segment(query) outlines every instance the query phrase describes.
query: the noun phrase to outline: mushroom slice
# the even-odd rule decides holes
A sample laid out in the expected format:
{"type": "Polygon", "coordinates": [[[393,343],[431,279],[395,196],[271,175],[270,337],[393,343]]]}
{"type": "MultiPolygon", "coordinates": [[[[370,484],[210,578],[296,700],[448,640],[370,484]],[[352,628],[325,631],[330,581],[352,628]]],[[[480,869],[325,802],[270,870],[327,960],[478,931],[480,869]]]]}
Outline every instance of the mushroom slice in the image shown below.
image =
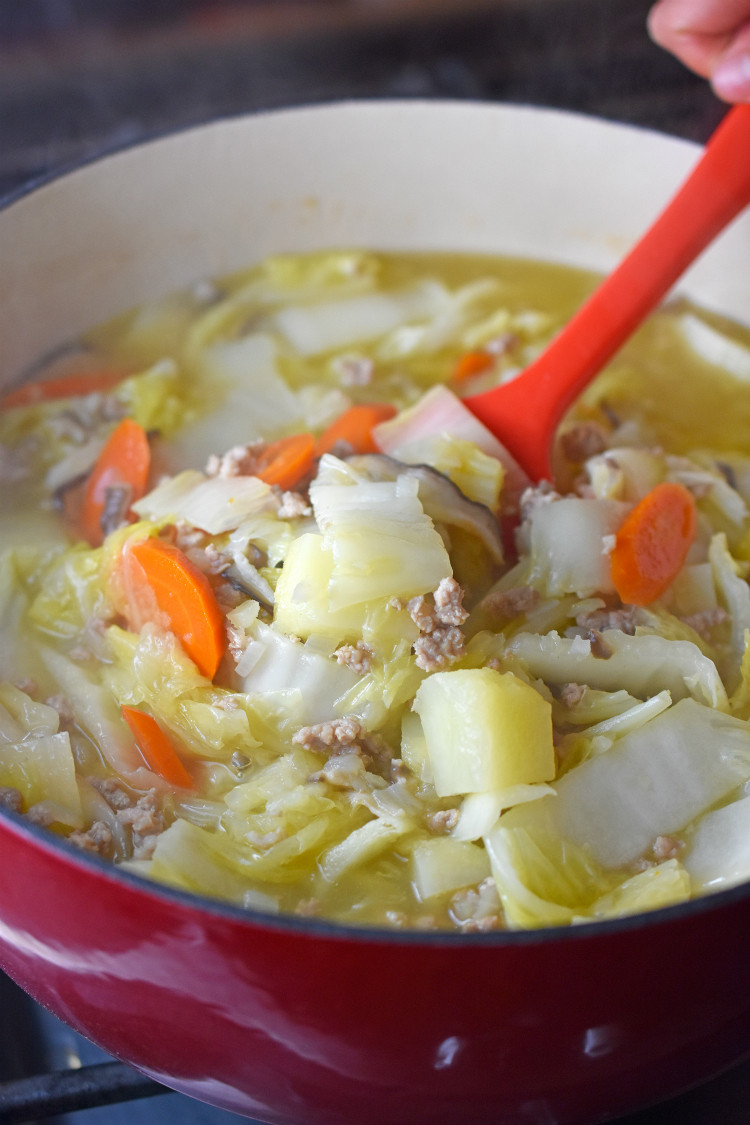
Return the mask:
{"type": "Polygon", "coordinates": [[[437,523],[457,527],[474,535],[481,540],[492,560],[498,564],[503,562],[503,547],[500,527],[492,511],[484,505],[470,499],[445,475],[428,465],[409,465],[382,454],[363,454],[346,458],[348,465],[372,480],[393,480],[402,475],[416,478],[418,482],[418,495],[425,512],[437,523]]]}

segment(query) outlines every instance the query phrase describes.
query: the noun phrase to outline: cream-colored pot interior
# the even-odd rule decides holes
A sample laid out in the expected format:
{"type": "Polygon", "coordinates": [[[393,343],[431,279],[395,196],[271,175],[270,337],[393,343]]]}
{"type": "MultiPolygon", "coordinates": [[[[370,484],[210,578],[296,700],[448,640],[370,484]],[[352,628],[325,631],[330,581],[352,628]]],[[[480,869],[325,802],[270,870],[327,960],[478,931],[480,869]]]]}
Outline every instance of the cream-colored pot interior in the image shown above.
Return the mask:
{"type": "MultiPolygon", "coordinates": [[[[242,267],[272,252],[335,246],[493,252],[543,258],[605,270],[611,267],[662,208],[699,155],[696,145],[635,129],[548,110],[464,103],[377,102],[306,108],[220,122],[131,149],[80,169],[24,197],[0,213],[0,380],[7,385],[42,353],[110,315],[190,281],[242,267]]],[[[745,215],[730,228],[683,280],[679,288],[710,307],[745,321],[750,320],[750,215],[745,215]]]]}

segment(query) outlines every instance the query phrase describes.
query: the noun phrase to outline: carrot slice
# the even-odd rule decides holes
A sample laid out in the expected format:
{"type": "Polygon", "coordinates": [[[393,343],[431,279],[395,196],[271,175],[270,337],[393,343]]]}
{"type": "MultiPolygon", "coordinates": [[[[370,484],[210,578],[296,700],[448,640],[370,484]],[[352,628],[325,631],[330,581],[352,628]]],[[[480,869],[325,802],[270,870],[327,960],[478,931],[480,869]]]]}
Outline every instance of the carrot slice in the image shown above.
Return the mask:
{"type": "Polygon", "coordinates": [[[487,351],[469,351],[459,358],[452,372],[452,381],[457,382],[462,382],[490,368],[495,363],[495,357],[487,351]]]}
{"type": "Polygon", "coordinates": [[[681,484],[664,481],[651,490],[632,510],[619,530],[611,557],[611,572],[614,585],[623,602],[643,606],[648,604],[664,593],[681,569],[695,536],[697,518],[695,501],[691,493],[681,484]]]}
{"type": "Polygon", "coordinates": [[[321,434],[316,443],[315,452],[318,457],[332,450],[338,443],[346,444],[356,453],[367,453],[379,451],[372,434],[375,426],[394,417],[398,410],[390,404],[377,402],[353,405],[342,414],[321,434]]]}
{"type": "Polygon", "coordinates": [[[126,372],[105,369],[86,372],[74,372],[44,381],[28,383],[9,391],[0,401],[0,409],[5,410],[70,397],[86,395],[94,392],[108,390],[122,381],[126,376],[126,372]]]}
{"type": "Polygon", "coordinates": [[[170,740],[153,716],[134,707],[123,705],[120,710],[134,737],[135,741],[149,768],[169,783],[180,788],[191,789],[195,787],[194,781],[177,754],[170,740]]]}
{"type": "Polygon", "coordinates": [[[291,489],[312,469],[315,453],[315,439],[313,434],[305,432],[281,439],[266,446],[255,465],[254,474],[268,484],[277,486],[286,490],[291,489]]]}
{"type": "Polygon", "coordinates": [[[224,616],[206,576],[176,547],[151,536],[128,546],[129,555],[136,560],[160,611],[166,615],[171,629],[201,673],[209,679],[213,679],[225,650],[226,641],[224,616]]]}
{"type": "Polygon", "coordinates": [[[120,488],[128,489],[128,504],[142,497],[146,489],[150,467],[150,450],[147,436],[143,428],[130,418],[125,418],[115,429],[104,446],[89,477],[84,491],[79,521],[80,530],[85,539],[93,546],[100,545],[104,537],[102,519],[107,501],[107,489],[120,488]]]}

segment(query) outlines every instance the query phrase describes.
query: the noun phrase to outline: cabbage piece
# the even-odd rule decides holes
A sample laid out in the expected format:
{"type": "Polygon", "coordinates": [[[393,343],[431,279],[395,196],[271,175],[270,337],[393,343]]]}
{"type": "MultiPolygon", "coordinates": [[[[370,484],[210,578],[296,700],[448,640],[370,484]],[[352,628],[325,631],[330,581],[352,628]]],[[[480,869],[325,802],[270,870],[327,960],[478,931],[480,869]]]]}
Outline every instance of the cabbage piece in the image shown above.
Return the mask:
{"type": "Polygon", "coordinates": [[[468,794],[461,803],[458,822],[450,833],[455,840],[475,840],[488,834],[494,826],[502,812],[517,805],[540,799],[545,796],[554,795],[555,790],[543,783],[535,784],[519,784],[495,791],[468,794]]]}
{"type": "Polygon", "coordinates": [[[143,760],[120,714],[119,708],[110,691],[88,675],[83,668],[61,653],[47,647],[40,647],[40,657],[57,688],[71,706],[77,725],[94,740],[108,764],[125,777],[138,789],[162,784],[158,778],[144,767],[143,760]]]}
{"type": "Polygon", "coordinates": [[[0,741],[0,786],[14,787],[22,793],[26,810],[32,805],[42,802],[53,802],[58,822],[78,828],[83,826],[79,794],[75,776],[75,763],[67,731],[15,743],[0,741]]]}
{"type": "Polygon", "coordinates": [[[713,574],[713,569],[710,562],[684,565],[671,586],[671,594],[677,614],[686,617],[716,608],[717,603],[713,574]]]}
{"type": "Polygon", "coordinates": [[[585,916],[575,921],[612,918],[658,909],[690,900],[691,894],[691,882],[687,871],[675,858],[650,867],[626,880],[613,890],[600,897],[588,909],[585,916]]]}
{"type": "Polygon", "coordinates": [[[719,525],[726,523],[735,536],[743,530],[748,516],[748,508],[746,502],[737,490],[731,486],[717,464],[716,460],[705,454],[695,453],[689,458],[670,456],[666,458],[669,469],[668,479],[681,483],[695,494],[700,500],[702,509],[712,518],[712,522],[719,525]]]}
{"type": "Polygon", "coordinates": [[[555,773],[550,704],[511,672],[501,673],[490,668],[436,672],[423,681],[415,697],[413,708],[422,721],[436,789],[439,796],[467,793],[489,792],[551,779],[555,773]]]}
{"type": "Polygon", "coordinates": [[[587,848],[556,836],[548,831],[506,826],[507,813],[484,841],[490,860],[492,873],[509,928],[529,928],[569,924],[616,884],[617,878],[604,870],[593,858],[587,848]]]}
{"type": "Polygon", "coordinates": [[[34,738],[57,733],[59,728],[59,714],[54,708],[31,698],[27,693],[10,683],[0,683],[0,739],[5,738],[11,742],[30,736],[34,738]]]}
{"type": "Polygon", "coordinates": [[[638,702],[626,710],[604,719],[588,728],[585,735],[592,737],[603,734],[611,736],[621,736],[629,731],[637,729],[669,707],[672,702],[671,694],[665,690],[642,702],[638,702]]]}
{"type": "Polygon", "coordinates": [[[499,823],[507,827],[541,827],[590,850],[597,861],[607,868],[622,866],[640,857],[658,835],[673,835],[750,778],[750,730],[745,722],[684,699],[640,728],[623,736],[608,752],[589,759],[566,774],[554,784],[556,795],[505,813],[499,823]]]}
{"type": "Polygon", "coordinates": [[[240,690],[246,693],[294,692],[299,694],[301,707],[295,710],[299,724],[312,724],[328,720],[338,714],[338,702],[359,680],[357,674],[334,658],[320,654],[309,644],[300,644],[276,629],[256,620],[251,630],[251,637],[238,663],[237,672],[241,681],[240,690]]]}
{"type": "Polygon", "coordinates": [[[323,536],[306,532],[291,543],[274,592],[274,626],[282,632],[306,638],[313,634],[330,638],[333,642],[355,641],[361,636],[367,609],[367,604],[356,604],[332,610],[328,593],[334,569],[334,557],[323,536]]]}
{"type": "Polygon", "coordinates": [[[247,697],[214,686],[204,678],[170,633],[163,634],[146,625],[139,635],[130,633],[112,625],[107,631],[108,662],[103,668],[103,679],[117,704],[147,705],[177,737],[183,748],[198,757],[228,759],[236,751],[251,753],[260,745],[251,732],[247,697]]]}
{"type": "Polygon", "coordinates": [[[433,317],[445,308],[451,297],[443,286],[434,282],[426,281],[411,288],[391,293],[372,293],[329,301],[320,301],[304,305],[288,305],[273,314],[270,322],[290,346],[303,356],[311,356],[351,346],[364,341],[377,339],[402,324],[433,317]]]}
{"type": "Polygon", "coordinates": [[[180,888],[242,904],[248,891],[252,893],[252,906],[273,913],[278,912],[278,898],[252,887],[240,849],[224,834],[200,828],[182,819],[178,819],[158,837],[155,851],[148,873],[151,878],[180,888]]]}
{"type": "Polygon", "coordinates": [[[502,463],[495,457],[489,456],[471,441],[462,440],[449,433],[438,433],[413,440],[391,451],[391,455],[399,461],[413,465],[425,464],[445,475],[468,498],[493,510],[497,507],[503,482],[504,472],[502,463]]]}
{"type": "Polygon", "coordinates": [[[486,278],[467,283],[452,293],[444,291],[436,305],[434,313],[425,324],[406,324],[396,328],[378,342],[377,356],[389,362],[416,355],[430,355],[454,343],[457,336],[475,313],[476,306],[497,293],[499,287],[496,279],[486,278]]]}
{"type": "Polygon", "coordinates": [[[641,702],[623,689],[612,692],[601,691],[590,687],[585,687],[579,701],[569,705],[557,701],[553,702],[553,719],[556,726],[591,726],[615,717],[629,710],[641,702]]]}
{"type": "Polygon", "coordinates": [[[169,437],[194,416],[194,406],[191,400],[191,386],[185,382],[176,361],[166,358],[158,361],[146,370],[125,379],[118,385],[115,394],[131,417],[148,432],[157,431],[161,436],[169,437]]]}
{"type": "Polygon", "coordinates": [[[376,444],[382,452],[398,456],[396,451],[415,441],[445,433],[456,439],[472,442],[484,453],[500,461],[505,471],[504,502],[512,508],[530,482],[528,476],[502,444],[446,386],[438,385],[429,390],[414,406],[401,412],[394,418],[375,427],[373,432],[376,444]]]}
{"type": "Polygon", "coordinates": [[[750,879],[750,795],[709,813],[700,819],[688,837],[688,848],[684,863],[696,891],[716,890],[731,886],[750,879]]]}
{"type": "Polygon", "coordinates": [[[4,640],[0,647],[0,679],[17,680],[22,677],[36,679],[38,674],[35,649],[29,637],[25,624],[27,600],[23,582],[15,552],[8,551],[0,554],[0,634],[4,640]]]}
{"type": "Polygon", "coordinates": [[[298,786],[307,782],[311,774],[320,768],[320,756],[299,747],[294,748],[253,773],[249,779],[235,786],[225,796],[226,807],[234,812],[247,814],[263,808],[270,802],[275,801],[298,786]]]}
{"type": "Polygon", "coordinates": [[[530,537],[531,583],[539,588],[546,597],[574,593],[581,597],[596,593],[614,593],[608,547],[629,509],[627,505],[614,501],[568,497],[537,506],[530,519],[530,537]]]}
{"type": "Polygon", "coordinates": [[[722,533],[713,537],[709,549],[709,559],[719,600],[725,607],[730,616],[730,631],[731,665],[726,674],[729,680],[730,691],[737,686],[740,676],[740,668],[745,649],[745,634],[750,628],[750,586],[737,572],[737,565],[728,551],[726,536],[722,533]]]}
{"type": "Polygon", "coordinates": [[[402,715],[400,754],[402,760],[411,773],[417,778],[422,788],[426,787],[434,793],[434,779],[424,731],[420,718],[415,712],[407,711],[402,715]]]}
{"type": "Polygon", "coordinates": [[[750,349],[717,329],[691,312],[678,317],[677,324],[689,346],[705,361],[729,373],[743,382],[750,382],[750,349]]]}
{"type": "Polygon", "coordinates": [[[379,599],[407,598],[435,590],[442,578],[452,575],[451,564],[442,539],[423,509],[418,496],[419,484],[413,477],[401,475],[393,482],[375,482],[359,479],[347,484],[327,481],[338,471],[345,473],[346,467],[328,454],[322,458],[318,476],[310,487],[310,496],[317,523],[323,535],[324,546],[332,552],[333,565],[328,585],[328,604],[333,613],[379,599]]]}
{"type": "Polygon", "coordinates": [[[278,500],[268,485],[254,476],[217,477],[209,478],[197,470],[186,470],[168,479],[131,506],[139,517],[157,522],[165,519],[182,520],[211,534],[220,534],[235,530],[253,514],[278,509],[278,500]]]}
{"type": "Polygon", "coordinates": [[[269,438],[302,428],[302,416],[296,396],[278,373],[276,361],[276,346],[270,337],[258,334],[245,337],[239,340],[212,345],[201,353],[198,362],[200,379],[211,391],[211,399],[197,420],[186,425],[163,445],[164,457],[171,468],[202,468],[211,454],[261,438],[269,438]]]}
{"type": "MultiPolygon", "coordinates": [[[[379,256],[359,250],[326,250],[299,254],[284,254],[272,255],[252,270],[250,283],[265,300],[275,302],[311,299],[320,296],[321,291],[331,290],[334,294],[358,292],[372,289],[379,277],[381,266],[379,256]]],[[[246,291],[245,285],[236,296],[246,291]]]]}
{"type": "Polygon", "coordinates": [[[419,840],[412,849],[411,858],[413,884],[420,901],[426,901],[477,884],[490,875],[490,863],[486,851],[477,845],[449,837],[419,840]]]}
{"type": "Polygon", "coordinates": [[[518,633],[509,642],[508,651],[522,662],[532,675],[552,684],[576,683],[611,692],[621,688],[637,698],[643,699],[667,689],[675,701],[689,696],[725,711],[728,707],[727,695],[715,666],[693,642],[671,640],[655,635],[638,633],[634,636],[612,629],[604,632],[604,642],[612,653],[606,660],[592,654],[590,640],[582,637],[564,638],[553,632],[543,636],[529,633],[518,633]]]}
{"type": "Polygon", "coordinates": [[[53,636],[72,639],[78,637],[92,620],[106,616],[106,601],[101,573],[102,551],[77,545],[53,558],[50,564],[37,578],[39,591],[31,602],[29,609],[29,619],[39,629],[53,636]]]}
{"type": "Polygon", "coordinates": [[[594,497],[601,500],[613,500],[635,504],[664,479],[666,467],[663,456],[651,450],[637,447],[613,447],[587,460],[585,467],[594,497]]]}
{"type": "Polygon", "coordinates": [[[320,861],[320,870],[324,878],[329,882],[334,882],[350,869],[363,864],[378,856],[399,839],[414,828],[414,822],[407,816],[390,817],[378,817],[353,830],[346,838],[326,851],[320,861]]]}
{"type": "Polygon", "coordinates": [[[53,803],[56,821],[74,827],[81,827],[83,823],[80,797],[75,772],[75,764],[68,732],[58,732],[59,719],[56,712],[46,705],[36,703],[25,693],[9,684],[2,684],[0,688],[0,785],[20,790],[26,811],[33,805],[45,802],[53,803]]]}

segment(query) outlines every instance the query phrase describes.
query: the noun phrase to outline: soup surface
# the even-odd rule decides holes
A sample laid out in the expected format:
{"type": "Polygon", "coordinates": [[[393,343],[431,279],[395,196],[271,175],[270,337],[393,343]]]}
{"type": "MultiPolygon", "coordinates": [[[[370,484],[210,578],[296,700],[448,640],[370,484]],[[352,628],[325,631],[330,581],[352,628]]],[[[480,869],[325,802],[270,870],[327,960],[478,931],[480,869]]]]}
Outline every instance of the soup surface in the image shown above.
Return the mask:
{"type": "Polygon", "coordinates": [[[575,310],[596,282],[593,276],[552,265],[456,255],[394,256],[348,251],[273,258],[239,275],[201,284],[118,318],[61,349],[2,399],[0,419],[0,805],[133,873],[262,911],[294,912],[353,924],[475,931],[574,923],[653,909],[750,878],[750,586],[750,334],[677,300],[658,312],[595,382],[560,429],[554,483],[529,484],[459,401],[522,370],[575,310]]]}

